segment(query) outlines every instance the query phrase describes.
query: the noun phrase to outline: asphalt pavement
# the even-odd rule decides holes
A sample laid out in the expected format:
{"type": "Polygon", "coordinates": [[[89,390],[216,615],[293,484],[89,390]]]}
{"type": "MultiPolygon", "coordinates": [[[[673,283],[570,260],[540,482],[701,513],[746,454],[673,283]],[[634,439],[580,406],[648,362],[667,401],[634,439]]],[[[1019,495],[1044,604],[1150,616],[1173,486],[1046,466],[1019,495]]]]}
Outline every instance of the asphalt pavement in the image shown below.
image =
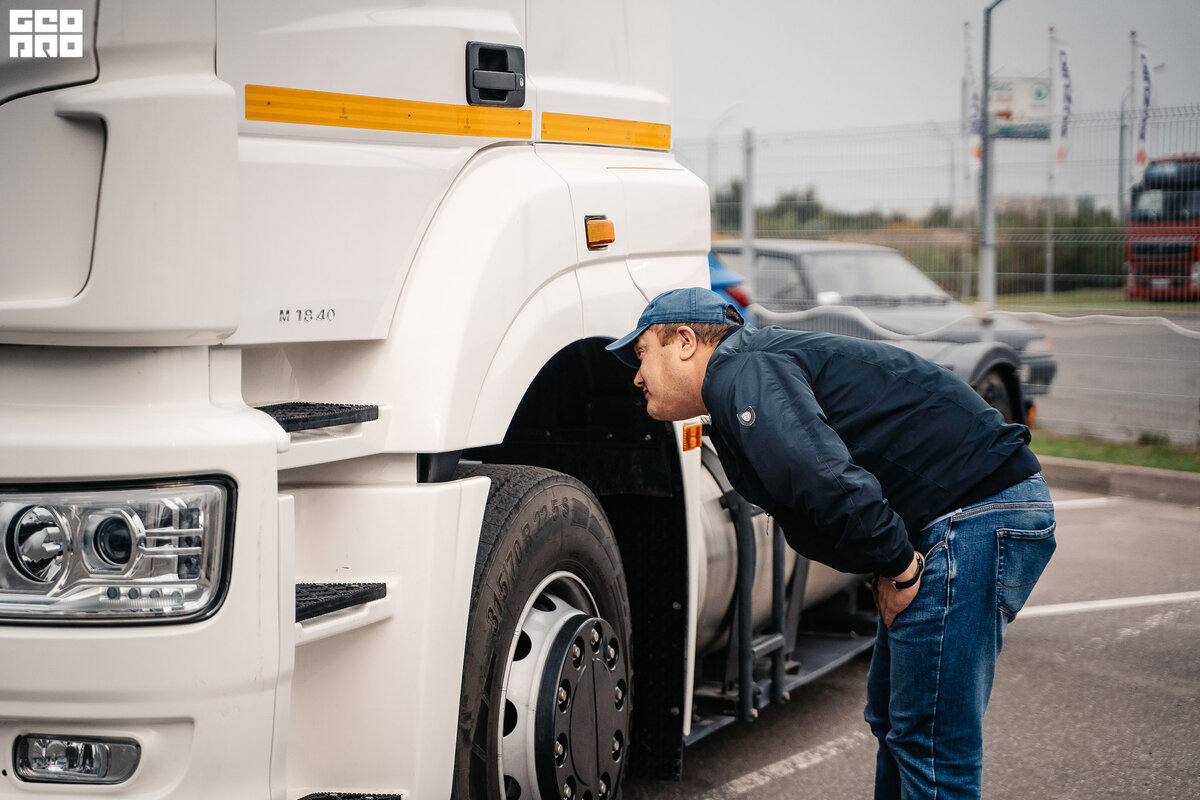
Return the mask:
{"type": "Polygon", "coordinates": [[[1029,321],[1051,339],[1059,369],[1048,394],[1036,398],[1038,406],[1038,429],[1066,435],[1087,435],[1117,441],[1137,441],[1145,436],[1166,437],[1176,445],[1191,446],[1200,441],[1200,338],[1183,333],[1200,331],[1200,315],[1175,315],[1171,320],[1178,328],[1158,324],[1062,319],[1058,321],[1029,321]]]}
{"type": "MultiPolygon", "coordinates": [[[[985,727],[984,797],[1024,799],[1041,798],[1192,800],[1200,783],[1200,546],[1200,475],[1183,480],[1179,502],[1162,502],[1144,471],[1078,462],[1045,466],[1057,507],[1057,553],[1020,616],[1008,630],[985,727]],[[1099,493],[1070,487],[1103,484],[1109,488],[1099,493]]],[[[809,800],[867,798],[872,794],[875,744],[862,720],[867,654],[794,693],[789,704],[764,709],[757,723],[732,725],[695,744],[684,753],[684,779],[679,783],[634,779],[626,783],[625,800],[734,800],[809,800]]]]}

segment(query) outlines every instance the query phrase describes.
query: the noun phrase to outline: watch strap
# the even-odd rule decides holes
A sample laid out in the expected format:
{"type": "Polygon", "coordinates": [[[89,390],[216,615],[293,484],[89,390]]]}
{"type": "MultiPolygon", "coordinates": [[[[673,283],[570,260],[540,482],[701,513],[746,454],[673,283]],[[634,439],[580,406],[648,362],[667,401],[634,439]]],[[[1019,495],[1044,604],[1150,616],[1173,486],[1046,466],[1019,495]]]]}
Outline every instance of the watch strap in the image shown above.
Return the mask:
{"type": "Polygon", "coordinates": [[[924,557],[918,552],[916,553],[917,563],[917,571],[915,575],[907,580],[899,581],[895,579],[888,579],[896,590],[904,590],[916,584],[923,574],[925,565],[924,557]]]}

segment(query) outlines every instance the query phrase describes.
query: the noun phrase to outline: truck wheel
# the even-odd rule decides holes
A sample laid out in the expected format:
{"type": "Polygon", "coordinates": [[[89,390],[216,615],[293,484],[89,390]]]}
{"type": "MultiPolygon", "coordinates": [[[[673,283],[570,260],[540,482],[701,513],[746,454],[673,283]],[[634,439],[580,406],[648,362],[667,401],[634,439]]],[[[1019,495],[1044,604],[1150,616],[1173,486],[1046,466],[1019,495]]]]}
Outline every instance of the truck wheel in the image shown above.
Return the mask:
{"type": "Polygon", "coordinates": [[[994,370],[988,372],[974,387],[977,393],[991,406],[999,411],[1005,421],[1010,423],[1016,421],[1010,396],[1006,385],[1000,374],[994,370]]]}
{"type": "Polygon", "coordinates": [[[521,466],[483,465],[460,468],[457,477],[484,475],[492,480],[482,527],[467,630],[455,766],[453,797],[459,800],[612,800],[618,796],[628,746],[631,708],[630,613],[620,555],[606,517],[591,492],[574,478],[551,470],[521,466]]]}

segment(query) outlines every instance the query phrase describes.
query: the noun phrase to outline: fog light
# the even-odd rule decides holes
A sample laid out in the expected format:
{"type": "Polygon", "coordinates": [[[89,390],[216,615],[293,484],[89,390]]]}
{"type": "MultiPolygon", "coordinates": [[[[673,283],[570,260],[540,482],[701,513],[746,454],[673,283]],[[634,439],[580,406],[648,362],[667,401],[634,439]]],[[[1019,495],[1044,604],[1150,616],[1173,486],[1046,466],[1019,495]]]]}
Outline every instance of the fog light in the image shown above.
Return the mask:
{"type": "Polygon", "coordinates": [[[140,747],[135,740],[123,738],[104,738],[29,734],[18,737],[14,749],[16,773],[20,779],[28,782],[86,784],[116,784],[126,781],[135,771],[140,759],[140,747]]]}

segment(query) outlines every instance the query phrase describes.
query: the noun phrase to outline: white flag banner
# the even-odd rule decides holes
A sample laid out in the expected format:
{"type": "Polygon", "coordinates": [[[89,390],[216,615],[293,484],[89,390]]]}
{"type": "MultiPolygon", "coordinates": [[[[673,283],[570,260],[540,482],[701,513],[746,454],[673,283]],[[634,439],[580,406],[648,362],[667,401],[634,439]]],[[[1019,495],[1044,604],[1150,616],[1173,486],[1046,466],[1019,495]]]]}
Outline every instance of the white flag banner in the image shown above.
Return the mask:
{"type": "Polygon", "coordinates": [[[970,39],[969,26],[964,25],[964,37],[965,53],[962,133],[968,174],[974,176],[979,172],[982,162],[981,129],[981,98],[979,84],[974,67],[970,39]]]}
{"type": "Polygon", "coordinates": [[[1052,148],[1056,162],[1061,162],[1067,157],[1068,139],[1072,102],[1072,85],[1069,67],[1069,54],[1065,43],[1056,39],[1052,48],[1055,55],[1055,63],[1051,64],[1052,82],[1052,112],[1054,116],[1051,123],[1052,148]]]}
{"type": "Polygon", "coordinates": [[[1131,101],[1134,112],[1134,123],[1136,135],[1136,151],[1135,162],[1139,170],[1144,168],[1148,159],[1147,131],[1149,115],[1152,104],[1153,74],[1149,51],[1145,48],[1138,45],[1135,62],[1134,96],[1131,101]]]}

